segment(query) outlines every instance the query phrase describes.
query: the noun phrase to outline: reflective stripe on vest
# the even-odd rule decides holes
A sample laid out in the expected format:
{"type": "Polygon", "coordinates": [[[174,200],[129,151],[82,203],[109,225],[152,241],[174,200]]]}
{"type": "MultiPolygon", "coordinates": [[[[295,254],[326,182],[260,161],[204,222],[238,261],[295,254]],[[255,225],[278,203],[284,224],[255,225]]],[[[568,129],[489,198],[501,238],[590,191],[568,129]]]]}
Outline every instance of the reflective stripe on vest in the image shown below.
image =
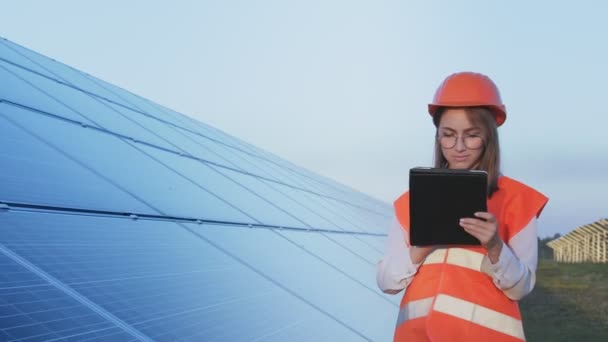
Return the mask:
{"type": "Polygon", "coordinates": [[[423,263],[424,265],[442,263],[444,262],[446,253],[447,253],[447,249],[441,248],[443,249],[436,249],[428,255],[425,259],[423,263]]]}
{"type": "Polygon", "coordinates": [[[484,255],[478,252],[461,248],[450,248],[448,249],[437,249],[427,256],[423,264],[426,265],[430,264],[443,263],[444,261],[449,264],[467,268],[477,271],[480,271],[484,255]],[[447,260],[445,257],[447,252],[447,260]]]}
{"type": "Polygon", "coordinates": [[[422,317],[427,316],[432,308],[435,311],[450,315],[479,325],[492,330],[524,340],[524,333],[521,321],[512,317],[471,302],[466,301],[455,297],[443,294],[438,294],[433,304],[434,297],[430,297],[409,302],[400,310],[397,323],[397,327],[409,320],[422,317]]]}
{"type": "Polygon", "coordinates": [[[400,309],[396,325],[397,327],[406,321],[417,318],[427,316],[433,303],[434,297],[429,297],[421,299],[412,301],[408,303],[400,309]]]}
{"type": "Polygon", "coordinates": [[[522,323],[521,321],[508,315],[495,311],[477,304],[462,300],[455,297],[442,294],[439,294],[434,302],[433,310],[453,316],[514,337],[523,340],[525,339],[522,323]]]}

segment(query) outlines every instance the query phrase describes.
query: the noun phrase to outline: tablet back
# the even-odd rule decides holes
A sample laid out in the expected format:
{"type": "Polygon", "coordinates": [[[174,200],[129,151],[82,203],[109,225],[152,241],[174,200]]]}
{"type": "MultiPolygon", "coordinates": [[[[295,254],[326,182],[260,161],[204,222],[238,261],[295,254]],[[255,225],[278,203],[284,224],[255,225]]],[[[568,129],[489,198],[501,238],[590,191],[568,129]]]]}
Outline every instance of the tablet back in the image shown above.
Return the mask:
{"type": "Polygon", "coordinates": [[[478,211],[487,211],[486,199],[487,195],[487,172],[477,170],[457,170],[433,168],[412,168],[410,174],[410,244],[415,246],[438,245],[480,245],[479,241],[465,231],[459,224],[459,218],[474,217],[474,213],[478,211]]]}

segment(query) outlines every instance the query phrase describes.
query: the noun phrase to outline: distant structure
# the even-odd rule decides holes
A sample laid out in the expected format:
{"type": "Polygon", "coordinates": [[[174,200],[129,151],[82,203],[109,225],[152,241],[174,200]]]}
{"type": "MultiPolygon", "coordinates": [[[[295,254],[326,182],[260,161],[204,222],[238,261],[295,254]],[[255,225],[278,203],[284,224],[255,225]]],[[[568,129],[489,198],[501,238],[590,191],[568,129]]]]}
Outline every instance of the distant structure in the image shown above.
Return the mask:
{"type": "Polygon", "coordinates": [[[608,262],[608,219],[604,218],[596,222],[578,227],[565,235],[547,243],[548,246],[553,249],[554,258],[557,262],[574,263],[590,262],[593,263],[604,263],[608,262]]]}

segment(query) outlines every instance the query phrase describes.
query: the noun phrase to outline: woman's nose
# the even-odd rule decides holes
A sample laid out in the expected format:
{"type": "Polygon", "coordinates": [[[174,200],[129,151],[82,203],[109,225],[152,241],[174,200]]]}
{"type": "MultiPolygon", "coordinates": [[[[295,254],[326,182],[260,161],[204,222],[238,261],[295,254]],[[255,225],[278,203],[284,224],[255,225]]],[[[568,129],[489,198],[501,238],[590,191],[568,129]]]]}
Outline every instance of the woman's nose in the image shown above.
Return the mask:
{"type": "Polygon", "coordinates": [[[455,150],[458,151],[462,151],[466,150],[466,147],[464,142],[464,138],[460,137],[457,137],[456,141],[456,145],[454,147],[455,150]]]}

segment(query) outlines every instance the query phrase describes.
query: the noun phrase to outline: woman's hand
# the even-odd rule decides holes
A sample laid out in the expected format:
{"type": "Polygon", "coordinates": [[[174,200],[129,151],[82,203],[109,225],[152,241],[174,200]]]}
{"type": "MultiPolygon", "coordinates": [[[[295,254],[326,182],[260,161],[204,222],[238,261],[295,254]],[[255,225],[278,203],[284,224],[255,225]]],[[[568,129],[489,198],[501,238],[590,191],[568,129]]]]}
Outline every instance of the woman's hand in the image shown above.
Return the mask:
{"type": "Polygon", "coordinates": [[[501,250],[502,250],[503,242],[498,235],[498,223],[494,215],[488,212],[478,212],[474,214],[477,218],[464,218],[460,219],[460,224],[466,232],[470,234],[479,240],[481,244],[486,250],[490,261],[494,264],[498,261],[501,250]]]}
{"type": "Polygon", "coordinates": [[[417,264],[423,261],[436,247],[437,246],[411,246],[409,251],[410,253],[410,258],[412,262],[412,263],[417,264]]]}

